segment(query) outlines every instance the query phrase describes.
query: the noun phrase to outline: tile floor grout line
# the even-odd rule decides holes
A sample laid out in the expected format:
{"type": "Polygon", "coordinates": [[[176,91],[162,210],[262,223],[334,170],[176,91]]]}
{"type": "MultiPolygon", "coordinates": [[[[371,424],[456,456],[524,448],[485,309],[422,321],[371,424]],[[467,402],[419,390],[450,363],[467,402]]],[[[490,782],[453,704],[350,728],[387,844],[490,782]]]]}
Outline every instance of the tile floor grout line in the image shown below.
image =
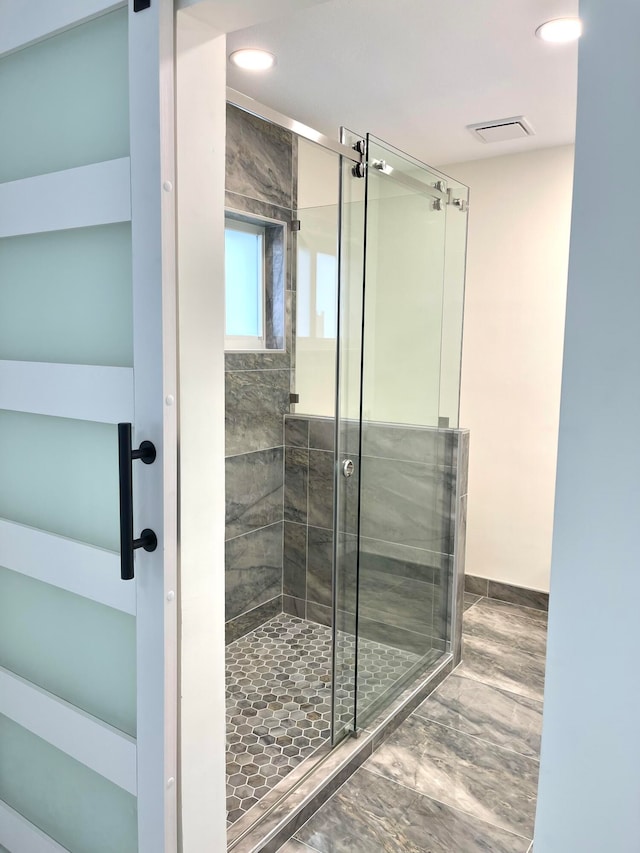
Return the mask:
{"type": "MultiPolygon", "coordinates": [[[[485,601],[490,605],[495,604],[499,606],[494,609],[498,612],[502,612],[505,614],[518,615],[541,624],[546,624],[548,621],[548,611],[539,610],[525,605],[516,604],[487,596],[479,596],[479,600],[485,601]],[[539,618],[543,613],[546,618],[539,618]],[[540,614],[537,618],[532,614],[540,614]]],[[[475,593],[466,593],[464,594],[473,595],[478,595],[475,593]]],[[[474,602],[475,605],[480,602],[474,602]]]]}
{"type": "Polygon", "coordinates": [[[367,760],[360,769],[370,773],[411,792],[425,798],[444,806],[449,809],[466,815],[481,824],[485,824],[517,837],[525,841],[530,841],[529,837],[516,832],[512,829],[508,829],[504,827],[482,818],[458,806],[453,805],[437,798],[424,793],[417,789],[384,775],[376,770],[370,769],[367,765],[370,759],[367,760]]]}
{"type": "MultiPolygon", "coordinates": [[[[481,596],[491,602],[496,602],[501,605],[509,607],[519,608],[536,613],[547,614],[548,616],[548,610],[532,607],[527,605],[519,604],[501,599],[493,598],[495,597],[485,596],[481,596]]],[[[528,615],[527,613],[522,615],[528,615]]]]}
{"type": "MultiPolygon", "coordinates": [[[[314,811],[294,833],[291,837],[304,844],[307,844],[296,836],[309,823],[337,796],[339,792],[351,782],[355,780],[360,773],[364,770],[364,766],[371,756],[368,757],[361,765],[336,788],[318,810],[314,811]]],[[[315,848],[310,848],[315,851],[315,848]]]]}
{"type": "MultiPolygon", "coordinates": [[[[532,701],[542,705],[544,704],[543,700],[513,691],[507,688],[483,681],[468,674],[457,671],[463,662],[460,663],[449,675],[447,679],[454,675],[459,678],[460,678],[482,684],[495,690],[532,701]]],[[[437,692],[435,690],[432,696],[437,692]]],[[[441,684],[445,684],[444,680],[441,684]]]]}
{"type": "Polygon", "coordinates": [[[546,648],[544,654],[538,654],[516,646],[510,645],[504,642],[470,633],[463,630],[463,640],[466,638],[474,640],[478,640],[491,643],[508,649],[517,651],[536,659],[546,660],[546,648]]]}
{"type": "Polygon", "coordinates": [[[497,684],[493,684],[489,681],[483,681],[479,678],[476,678],[468,673],[458,671],[464,663],[464,658],[455,669],[451,670],[447,678],[449,678],[454,675],[458,678],[463,678],[467,681],[475,681],[479,684],[483,684],[487,687],[491,687],[495,690],[501,691],[503,693],[507,693],[511,696],[518,696],[522,699],[527,699],[531,702],[536,702],[540,705],[544,705],[544,699],[539,699],[535,696],[529,696],[525,693],[518,693],[514,690],[509,690],[509,688],[497,684]]]}
{"type": "MultiPolygon", "coordinates": [[[[464,673],[466,674],[459,673],[454,670],[454,672],[458,675],[488,686],[497,687],[496,684],[489,681],[486,681],[481,678],[470,673],[464,673]]],[[[534,700],[534,701],[543,702],[543,700],[536,696],[532,696],[528,694],[519,692],[515,690],[502,686],[497,688],[511,694],[534,700]]],[[[461,663],[464,664],[464,657],[461,663]]]]}
{"type": "Polygon", "coordinates": [[[525,758],[530,759],[538,764],[540,763],[540,759],[535,757],[487,740],[476,735],[464,731],[453,726],[449,726],[437,720],[421,715],[416,710],[409,716],[415,716],[424,721],[431,723],[458,734],[471,738],[484,744],[525,758]]]}
{"type": "MultiPolygon", "coordinates": [[[[484,596],[481,596],[468,607],[463,609],[463,621],[464,619],[464,615],[467,613],[477,605],[483,600],[484,596]]],[[[464,593],[467,594],[471,594],[469,593],[464,593]]]]}
{"type": "Polygon", "coordinates": [[[490,609],[482,608],[482,600],[472,604],[464,613],[467,613],[474,609],[484,614],[488,613],[492,616],[500,619],[505,616],[512,620],[515,626],[519,627],[523,630],[530,630],[532,626],[536,626],[541,632],[546,633],[549,627],[542,621],[533,619],[526,615],[518,613],[509,614],[505,614],[490,609]]]}

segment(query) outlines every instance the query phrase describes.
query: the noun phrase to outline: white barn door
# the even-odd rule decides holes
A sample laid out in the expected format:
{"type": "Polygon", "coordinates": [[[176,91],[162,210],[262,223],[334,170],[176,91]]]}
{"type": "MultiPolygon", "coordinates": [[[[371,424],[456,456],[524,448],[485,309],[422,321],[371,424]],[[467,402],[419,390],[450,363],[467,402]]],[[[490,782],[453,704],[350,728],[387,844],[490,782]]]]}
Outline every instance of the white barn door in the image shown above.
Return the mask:
{"type": "Polygon", "coordinates": [[[68,850],[72,853],[158,853],[176,850],[176,446],[173,93],[173,3],[169,0],[0,0],[0,847],[14,853],[68,850]],[[128,461],[118,447],[118,423],[132,424],[133,450],[146,440],[156,446],[155,462],[128,461]],[[132,579],[120,579],[131,567],[128,535],[140,539],[143,528],[155,532],[156,550],[135,549],[132,579]]]}

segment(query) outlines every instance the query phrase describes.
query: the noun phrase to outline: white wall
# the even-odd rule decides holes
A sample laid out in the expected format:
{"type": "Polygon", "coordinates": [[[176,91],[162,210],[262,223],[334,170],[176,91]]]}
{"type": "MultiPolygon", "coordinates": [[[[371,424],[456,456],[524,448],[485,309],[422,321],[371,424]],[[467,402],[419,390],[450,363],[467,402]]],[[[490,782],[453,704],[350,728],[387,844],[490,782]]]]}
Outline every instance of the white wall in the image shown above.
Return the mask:
{"type": "Polygon", "coordinates": [[[562,395],[540,783],[535,838],[535,853],[602,853],[637,853],[640,849],[640,653],[638,521],[640,517],[640,458],[637,435],[640,413],[640,209],[635,201],[640,195],[640,169],[636,163],[640,131],[640,4],[635,0],[581,0],[580,9],[585,31],[580,43],[575,181],[562,395]],[[600,179],[607,188],[622,190],[606,202],[597,189],[600,179]]]}
{"type": "Polygon", "coordinates": [[[181,851],[225,850],[226,822],[225,804],[224,591],[224,223],[226,54],[226,37],[183,11],[177,15],[177,160],[180,405],[180,594],[181,600],[180,743],[181,851]]]}
{"type": "Polygon", "coordinates": [[[466,571],[470,574],[540,590],[548,591],[551,547],[569,237],[573,159],[572,145],[446,166],[442,170],[470,186],[470,214],[463,347],[460,425],[471,429],[466,571]]]}

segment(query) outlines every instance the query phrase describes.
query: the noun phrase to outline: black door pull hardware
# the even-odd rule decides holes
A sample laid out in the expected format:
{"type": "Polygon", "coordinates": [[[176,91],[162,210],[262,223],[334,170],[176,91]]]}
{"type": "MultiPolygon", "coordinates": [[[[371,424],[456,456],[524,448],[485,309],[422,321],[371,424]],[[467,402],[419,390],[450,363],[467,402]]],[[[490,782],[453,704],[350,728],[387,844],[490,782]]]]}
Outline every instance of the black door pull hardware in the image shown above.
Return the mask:
{"type": "Polygon", "coordinates": [[[132,450],[132,425],[128,423],[118,423],[118,430],[120,517],[121,580],[129,580],[134,578],[134,550],[141,548],[150,552],[154,551],[157,546],[157,537],[153,530],[147,528],[142,531],[139,538],[134,539],[133,515],[133,486],[132,465],[133,459],[141,459],[144,464],[152,464],[156,458],[156,449],[151,441],[143,441],[137,450],[132,450]]]}

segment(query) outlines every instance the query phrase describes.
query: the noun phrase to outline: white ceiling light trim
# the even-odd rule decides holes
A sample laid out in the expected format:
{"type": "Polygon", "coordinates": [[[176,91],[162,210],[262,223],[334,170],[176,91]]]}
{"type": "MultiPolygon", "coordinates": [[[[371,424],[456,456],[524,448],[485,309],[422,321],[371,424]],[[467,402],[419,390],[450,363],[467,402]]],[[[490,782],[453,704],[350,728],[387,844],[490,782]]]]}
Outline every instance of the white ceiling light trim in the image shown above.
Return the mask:
{"type": "Polygon", "coordinates": [[[552,43],[567,43],[577,40],[582,34],[582,21],[576,17],[569,17],[567,18],[560,18],[548,21],[539,26],[536,30],[536,35],[544,41],[552,43]]]}
{"type": "Polygon", "coordinates": [[[276,57],[271,53],[265,50],[256,48],[242,48],[231,53],[229,59],[232,64],[244,70],[253,71],[264,71],[270,69],[275,65],[276,57]]]}

